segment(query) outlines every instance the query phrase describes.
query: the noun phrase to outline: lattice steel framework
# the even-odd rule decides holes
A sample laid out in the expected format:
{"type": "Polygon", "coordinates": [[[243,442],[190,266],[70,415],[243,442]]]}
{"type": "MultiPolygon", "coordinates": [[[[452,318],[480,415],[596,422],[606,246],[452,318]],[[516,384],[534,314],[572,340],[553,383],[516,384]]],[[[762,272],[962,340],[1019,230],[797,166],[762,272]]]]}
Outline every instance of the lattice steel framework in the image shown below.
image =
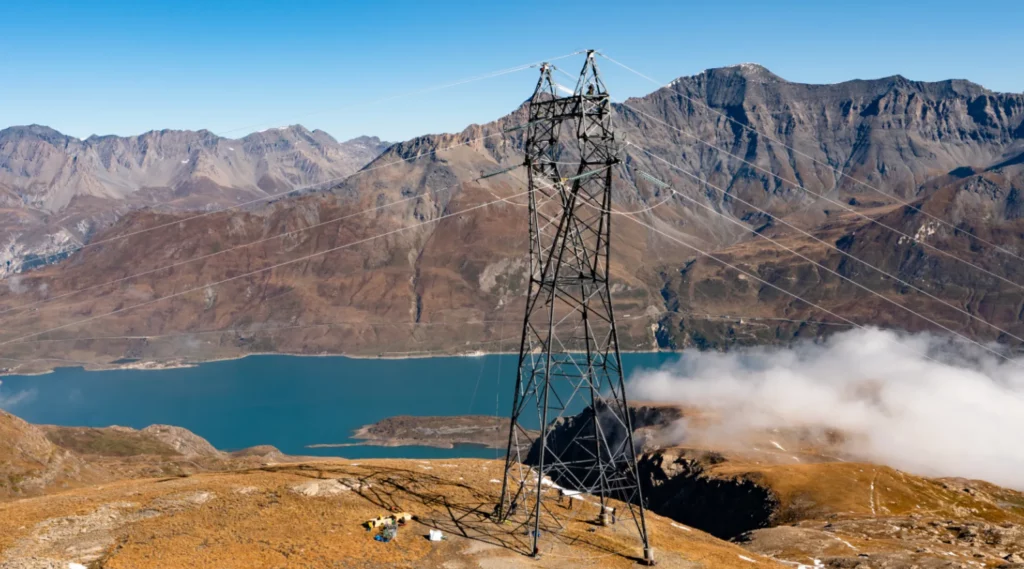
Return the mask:
{"type": "Polygon", "coordinates": [[[559,88],[552,78],[552,67],[544,63],[529,109],[529,121],[525,147],[529,189],[530,276],[501,499],[495,512],[498,519],[521,524],[533,537],[533,555],[539,555],[541,531],[556,531],[562,526],[550,505],[561,488],[585,492],[599,499],[598,521],[607,525],[610,511],[609,499],[620,500],[628,510],[643,546],[644,559],[653,563],[653,553],[648,540],[642,493],[639,485],[631,416],[627,404],[609,281],[612,172],[620,158],[611,124],[611,101],[590,50],[572,96],[559,96],[559,88]],[[577,164],[574,172],[564,178],[560,166],[577,164]],[[582,411],[584,419],[572,419],[582,411]],[[564,135],[570,144],[559,142],[564,135]]]}

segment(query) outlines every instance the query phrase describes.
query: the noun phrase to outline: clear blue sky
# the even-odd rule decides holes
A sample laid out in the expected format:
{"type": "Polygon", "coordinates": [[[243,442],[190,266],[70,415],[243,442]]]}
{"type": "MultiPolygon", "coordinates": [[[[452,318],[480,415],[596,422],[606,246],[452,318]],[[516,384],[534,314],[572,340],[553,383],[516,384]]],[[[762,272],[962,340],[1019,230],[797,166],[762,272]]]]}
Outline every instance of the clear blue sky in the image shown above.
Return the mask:
{"type": "MultiPolygon", "coordinates": [[[[531,1],[312,1],[274,2],[222,0],[5,1],[0,18],[0,127],[39,122],[80,138],[93,134],[129,135],[160,128],[205,129],[234,136],[272,126],[296,123],[325,130],[341,140],[365,133],[396,141],[425,133],[459,130],[468,123],[488,121],[509,111],[529,95],[535,80],[535,70],[374,105],[365,102],[594,46],[663,82],[711,67],[754,61],[795,82],[828,82],[902,74],[921,81],[964,77],[998,91],[1024,92],[1024,1],[961,2],[705,1],[531,1]]],[[[614,97],[641,95],[654,86],[605,64],[606,78],[614,97]]]]}

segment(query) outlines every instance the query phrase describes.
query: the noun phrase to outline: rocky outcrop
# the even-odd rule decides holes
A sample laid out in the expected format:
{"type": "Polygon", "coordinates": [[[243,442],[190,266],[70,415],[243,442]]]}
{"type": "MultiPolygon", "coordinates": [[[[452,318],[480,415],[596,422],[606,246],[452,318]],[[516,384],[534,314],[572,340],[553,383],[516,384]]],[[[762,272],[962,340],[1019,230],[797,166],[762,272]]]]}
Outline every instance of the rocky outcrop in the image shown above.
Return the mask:
{"type": "Polygon", "coordinates": [[[36,494],[52,487],[82,479],[94,480],[101,474],[90,468],[75,454],[52,443],[42,429],[0,409],[0,498],[36,494]]]}
{"type": "MultiPolygon", "coordinates": [[[[574,462],[592,456],[592,450],[571,443],[578,439],[594,440],[595,423],[599,424],[603,439],[610,448],[629,448],[624,446],[627,432],[624,426],[625,421],[618,416],[618,411],[612,406],[599,403],[596,407],[597,413],[590,407],[576,415],[560,418],[552,422],[547,437],[547,444],[555,455],[560,456],[564,462],[574,462]]],[[[635,404],[628,407],[629,421],[634,431],[634,444],[638,452],[650,443],[658,439],[658,433],[683,417],[683,411],[679,408],[667,405],[655,405],[635,404]]],[[[526,462],[532,465],[539,463],[540,451],[540,441],[535,439],[527,454],[526,462]]],[[[555,482],[566,483],[566,479],[555,482]]]]}
{"type": "Polygon", "coordinates": [[[769,486],[751,476],[720,476],[709,471],[709,467],[726,460],[715,452],[693,452],[670,450],[645,454],[638,461],[641,485],[649,508],[653,511],[709,533],[723,539],[730,539],[750,530],[766,527],[775,523],[780,510],[780,502],[769,486]]]}
{"type": "Polygon", "coordinates": [[[117,426],[98,428],[30,424],[10,414],[0,411],[0,501],[9,498],[42,494],[58,489],[120,479],[159,476],[180,476],[200,472],[254,467],[295,460],[271,446],[254,447],[229,453],[219,451],[203,438],[184,428],[165,425],[154,425],[140,430],[117,426]]]}
{"type": "MultiPolygon", "coordinates": [[[[1019,153],[1024,121],[1024,94],[995,93],[968,81],[919,82],[898,76],[825,85],[790,83],[757,65],[747,64],[710,70],[694,76],[681,78],[648,96],[628,101],[622,111],[626,128],[637,144],[648,146],[669,161],[706,176],[709,182],[728,189],[728,197],[707,189],[716,205],[742,219],[759,214],[728,198],[732,195],[782,214],[814,201],[815,193],[865,202],[884,200],[884,193],[914,200],[925,182],[963,167],[982,169],[1019,153]],[[672,126],[697,135],[709,145],[677,132],[672,126]],[[799,183],[811,193],[801,192],[779,178],[799,183]],[[744,164],[733,155],[754,163],[756,167],[744,164]],[[829,166],[838,168],[845,175],[839,176],[829,166]],[[882,191],[882,196],[870,190],[867,185],[882,191]]],[[[677,171],[651,164],[659,173],[700,195],[706,190],[677,171]]]]}
{"type": "Polygon", "coordinates": [[[142,434],[150,436],[172,448],[177,453],[187,458],[204,457],[219,457],[223,454],[210,444],[207,440],[184,428],[167,425],[152,425],[139,431],[142,434]]]}
{"type": "MultiPolygon", "coordinates": [[[[769,488],[750,477],[721,477],[708,472],[710,467],[725,461],[723,456],[714,452],[657,449],[654,443],[662,438],[661,434],[684,416],[684,411],[674,406],[634,404],[629,407],[630,419],[634,428],[634,443],[637,447],[639,480],[648,509],[727,540],[746,531],[768,526],[779,512],[779,501],[769,488]]],[[[585,461],[592,456],[592,449],[584,449],[576,440],[593,440],[593,412],[588,408],[577,415],[553,422],[547,442],[552,456],[558,456],[566,463],[585,461]]],[[[599,407],[598,417],[604,434],[611,447],[618,448],[626,436],[620,422],[610,415],[610,408],[599,407]]],[[[587,480],[587,472],[582,467],[566,473],[551,472],[552,480],[561,486],[573,487],[573,480],[587,480]]],[[[536,441],[527,456],[527,464],[538,464],[540,442],[536,441]]]]}

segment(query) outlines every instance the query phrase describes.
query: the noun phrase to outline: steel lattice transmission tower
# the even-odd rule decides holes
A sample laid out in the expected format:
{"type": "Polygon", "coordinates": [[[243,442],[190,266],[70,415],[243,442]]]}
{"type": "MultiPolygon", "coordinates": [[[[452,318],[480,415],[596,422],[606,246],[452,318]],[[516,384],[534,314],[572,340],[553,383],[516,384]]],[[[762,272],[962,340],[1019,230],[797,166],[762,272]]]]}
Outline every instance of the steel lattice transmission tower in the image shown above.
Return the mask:
{"type": "Polygon", "coordinates": [[[529,103],[529,119],[525,147],[529,189],[530,277],[501,500],[495,511],[497,518],[522,524],[533,536],[533,555],[538,555],[541,534],[563,527],[553,512],[556,486],[590,493],[600,499],[599,521],[609,523],[609,499],[621,500],[628,510],[643,546],[644,559],[653,563],[638,475],[631,417],[627,403],[609,282],[610,234],[613,169],[619,162],[617,145],[611,126],[611,101],[597,69],[593,51],[589,51],[572,96],[559,96],[549,63],[542,65],[539,82],[529,103]],[[583,410],[585,419],[572,419],[583,410]]]}

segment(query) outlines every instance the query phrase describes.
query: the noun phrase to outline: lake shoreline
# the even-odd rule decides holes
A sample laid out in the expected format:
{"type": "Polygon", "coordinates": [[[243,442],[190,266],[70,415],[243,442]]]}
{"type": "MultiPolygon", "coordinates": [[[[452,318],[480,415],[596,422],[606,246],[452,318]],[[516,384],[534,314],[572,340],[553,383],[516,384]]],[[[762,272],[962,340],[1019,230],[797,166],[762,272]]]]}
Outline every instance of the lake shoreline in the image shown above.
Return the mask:
{"type": "MultiPolygon", "coordinates": [[[[19,377],[44,376],[63,369],[82,369],[88,372],[117,371],[129,370],[138,371],[158,371],[190,368],[205,364],[243,360],[251,357],[274,356],[312,358],[321,358],[336,357],[354,360],[404,360],[456,358],[480,358],[490,356],[518,356],[518,351],[493,352],[475,351],[476,352],[443,354],[437,353],[428,353],[418,354],[411,351],[405,355],[355,355],[339,353],[322,354],[313,354],[278,352],[254,352],[231,357],[214,358],[205,360],[171,361],[164,362],[154,361],[143,361],[124,364],[89,364],[73,366],[58,366],[46,371],[30,373],[0,372],[0,380],[4,377],[19,377]]],[[[675,354],[682,354],[682,351],[654,349],[650,350],[622,350],[620,354],[650,354],[654,353],[675,354]]]]}
{"type": "MultiPolygon", "coordinates": [[[[135,369],[87,371],[81,367],[56,369],[45,377],[19,375],[2,377],[0,405],[32,423],[84,427],[128,426],[139,430],[154,424],[178,425],[197,434],[219,449],[236,449],[267,444],[293,456],[342,456],[348,458],[492,458],[496,450],[462,443],[499,441],[505,447],[508,435],[507,418],[512,401],[518,356],[510,354],[409,358],[295,357],[288,355],[266,354],[186,367],[176,366],[156,372],[135,362],[135,369]],[[395,439],[389,446],[308,447],[315,444],[363,442],[352,437],[360,428],[385,422],[396,429],[379,431],[380,439],[395,439]],[[479,426],[466,422],[469,415],[479,416],[479,426]],[[440,443],[437,448],[425,447],[424,443],[440,443]],[[429,417],[444,417],[435,423],[429,417]]],[[[622,359],[625,377],[640,369],[657,369],[679,356],[664,353],[624,354],[622,359]]],[[[579,400],[570,411],[578,412],[579,400]]]]}

